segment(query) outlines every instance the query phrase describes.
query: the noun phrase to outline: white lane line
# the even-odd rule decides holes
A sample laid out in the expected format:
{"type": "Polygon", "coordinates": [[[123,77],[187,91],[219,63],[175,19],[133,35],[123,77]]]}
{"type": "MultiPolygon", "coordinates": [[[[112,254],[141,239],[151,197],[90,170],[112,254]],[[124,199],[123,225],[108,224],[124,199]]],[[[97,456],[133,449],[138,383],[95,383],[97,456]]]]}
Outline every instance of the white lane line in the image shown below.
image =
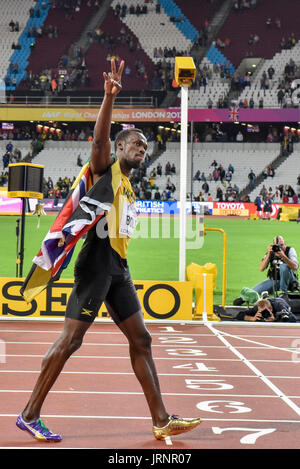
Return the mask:
{"type": "MultiPolygon", "coordinates": [[[[129,356],[111,356],[103,355],[105,356],[85,355],[79,355],[75,354],[70,358],[73,359],[115,359],[119,360],[124,359],[129,360],[129,356]]],[[[184,357],[180,356],[172,357],[162,357],[156,356],[155,359],[156,361],[161,360],[173,360],[186,361],[187,359],[190,361],[199,361],[199,357],[193,357],[189,356],[184,357]]],[[[201,361],[220,362],[238,362],[241,360],[237,358],[206,358],[201,355],[201,361]]],[[[40,355],[36,354],[5,354],[5,357],[14,358],[43,358],[44,354],[40,355]]],[[[252,362],[275,363],[281,363],[292,364],[291,360],[273,359],[253,359],[252,362]]]]}
{"type": "MultiPolygon", "coordinates": [[[[16,334],[20,333],[39,334],[37,333],[46,334],[60,334],[63,330],[43,330],[11,329],[7,330],[0,327],[0,333],[11,333],[16,334]]],[[[151,335],[155,336],[159,336],[163,334],[167,334],[171,337],[179,334],[184,336],[199,337],[211,337],[211,334],[199,333],[193,333],[182,331],[163,331],[159,332],[151,332],[151,335]]],[[[242,334],[238,336],[232,336],[235,337],[241,338],[243,337],[252,338],[256,337],[262,339],[266,338],[269,339],[295,339],[299,338],[299,335],[273,335],[251,334],[242,334]]],[[[88,330],[85,336],[94,335],[117,335],[123,337],[122,332],[114,331],[92,331],[88,330]]],[[[223,333],[229,336],[229,333],[223,333]]],[[[222,324],[222,330],[224,327],[222,324]]]]}
{"type": "Polygon", "coordinates": [[[222,333],[217,330],[206,320],[205,324],[211,331],[214,335],[220,339],[226,346],[230,350],[247,366],[279,397],[298,415],[300,416],[300,408],[275,385],[257,368],[243,355],[223,337],[222,333]]]}
{"type": "MultiPolygon", "coordinates": [[[[179,344],[175,342],[169,342],[167,345],[176,345],[176,348],[184,348],[188,347],[199,348],[224,348],[224,345],[198,345],[194,343],[188,342],[179,344]]],[[[5,340],[5,344],[22,345],[47,345],[49,346],[53,344],[53,342],[27,341],[9,341],[5,340]]],[[[120,343],[98,343],[84,342],[81,346],[108,346],[113,347],[124,346],[128,347],[128,342],[120,343]]],[[[163,348],[167,344],[153,344],[151,348],[163,348]]]]}
{"type": "MultiPolygon", "coordinates": [[[[299,347],[294,347],[284,348],[276,346],[258,342],[233,335],[226,333],[221,332],[223,335],[258,345],[258,347],[252,346],[239,346],[235,348],[242,349],[252,349],[254,350],[268,348],[275,349],[292,353],[294,351],[299,350],[299,347]]],[[[173,342],[167,345],[176,345],[176,348],[183,349],[190,347],[204,349],[220,349],[227,348],[222,345],[199,345],[191,343],[180,344],[173,342]]],[[[53,342],[27,341],[9,341],[5,340],[5,344],[18,345],[25,345],[36,346],[45,345],[49,346],[53,344],[53,342]]],[[[82,346],[87,346],[98,347],[102,346],[115,347],[128,347],[128,343],[98,343],[84,342],[82,346]]],[[[151,348],[162,348],[166,346],[166,344],[153,344],[151,348]]]]}
{"type": "MultiPolygon", "coordinates": [[[[232,338],[251,343],[261,346],[263,348],[269,348],[278,350],[282,351],[291,352],[295,351],[296,347],[292,347],[286,348],[280,347],[273,345],[263,343],[251,340],[246,338],[231,334],[221,331],[222,332],[219,331],[221,335],[232,338]]],[[[248,347],[254,349],[261,348],[259,347],[248,347]]],[[[248,348],[246,347],[236,347],[240,349],[243,348],[248,348]]]]}
{"type": "MultiPolygon", "coordinates": [[[[70,359],[114,359],[120,360],[123,359],[130,360],[129,355],[122,356],[94,355],[80,355],[74,354],[70,359]]],[[[199,361],[199,357],[194,357],[189,356],[187,357],[178,356],[170,357],[164,357],[156,356],[154,360],[182,360],[186,361],[188,357],[188,361],[195,360],[199,361]]],[[[39,355],[41,354],[5,354],[4,357],[17,358],[43,358],[45,354],[39,355]]],[[[209,359],[201,357],[201,361],[205,360],[216,361],[239,361],[236,359],[226,359],[222,358],[218,359],[218,358],[209,359]]]]}
{"type": "MultiPolygon", "coordinates": [[[[143,391],[93,391],[81,390],[69,389],[67,390],[50,390],[49,393],[52,394],[72,394],[95,395],[129,395],[133,396],[138,395],[144,396],[143,391]]],[[[162,392],[162,395],[167,396],[195,397],[212,396],[229,397],[238,396],[252,398],[262,397],[267,398],[278,399],[278,396],[263,395],[259,395],[223,394],[201,393],[171,392],[162,392]]],[[[25,393],[31,393],[33,390],[19,389],[1,389],[0,394],[25,393]]]]}
{"type": "MultiPolygon", "coordinates": [[[[69,374],[100,375],[124,375],[135,376],[133,371],[124,372],[118,371],[62,371],[61,374],[69,374]]],[[[216,372],[212,373],[193,372],[189,373],[168,373],[158,372],[159,376],[174,376],[172,377],[191,376],[216,377],[216,372]]],[[[251,374],[244,375],[234,374],[219,374],[218,372],[218,377],[235,378],[241,379],[241,377],[246,378],[257,378],[251,374]]],[[[0,373],[40,373],[40,370],[1,370],[0,368],[0,373]]],[[[284,378],[300,379],[300,375],[299,377],[287,376],[284,378]]],[[[281,378],[281,376],[278,377],[281,378]]]]}
{"type": "MultiPolygon", "coordinates": [[[[17,329],[1,329],[0,325],[0,334],[3,333],[26,333],[36,334],[39,333],[49,333],[60,334],[62,331],[62,329],[56,330],[33,330],[23,329],[25,330],[17,329]]],[[[193,333],[182,331],[175,330],[173,331],[167,331],[151,332],[151,335],[155,335],[170,334],[170,338],[173,335],[179,335],[177,334],[191,336],[199,337],[197,336],[204,337],[211,337],[211,335],[207,333],[193,333]]],[[[123,336],[123,333],[118,331],[94,331],[88,330],[86,335],[118,335],[123,336]]]]}
{"type": "MultiPolygon", "coordinates": [[[[174,393],[166,392],[162,392],[162,396],[181,397],[211,397],[244,398],[255,399],[259,398],[272,399],[279,399],[280,397],[276,395],[252,394],[225,394],[203,393],[194,393],[196,394],[175,392],[174,393]]],[[[143,392],[135,391],[137,392],[133,392],[125,391],[127,392],[115,391],[93,391],[75,390],[69,389],[71,390],[50,390],[49,393],[52,394],[71,394],[94,395],[113,395],[120,396],[118,395],[137,396],[144,396],[143,392]]],[[[0,393],[5,394],[20,393],[28,394],[32,393],[32,390],[7,390],[3,389],[5,390],[0,390],[0,393]]],[[[287,396],[287,397],[299,400],[300,396],[295,395],[293,396],[287,396]]]]}
{"type": "MultiPolygon", "coordinates": [[[[61,374],[90,375],[118,375],[116,376],[122,375],[135,376],[134,372],[127,372],[115,371],[111,372],[107,371],[62,371],[61,374]]],[[[178,377],[187,376],[216,377],[216,373],[203,373],[199,372],[187,373],[164,373],[158,372],[158,376],[168,376],[178,377]]],[[[248,374],[221,374],[217,373],[218,378],[248,378],[257,379],[257,376],[252,375],[248,374]]],[[[34,374],[39,374],[41,370],[1,370],[0,368],[0,373],[17,374],[15,373],[34,374]]],[[[264,375],[270,379],[292,379],[299,380],[300,376],[293,376],[271,375],[264,375]]]]}
{"type": "MultiPolygon", "coordinates": [[[[247,398],[254,398],[279,399],[279,397],[275,395],[261,394],[229,394],[201,393],[193,393],[195,394],[187,393],[178,393],[162,392],[162,396],[198,397],[225,397],[236,398],[240,397],[247,398]]],[[[137,392],[105,391],[87,391],[73,390],[50,390],[49,393],[55,394],[79,394],[112,395],[130,395],[134,396],[137,395],[144,396],[143,392],[137,392]]],[[[0,393],[32,393],[32,390],[8,390],[2,389],[0,393]]],[[[299,399],[300,396],[288,396],[290,397],[299,399]]]]}

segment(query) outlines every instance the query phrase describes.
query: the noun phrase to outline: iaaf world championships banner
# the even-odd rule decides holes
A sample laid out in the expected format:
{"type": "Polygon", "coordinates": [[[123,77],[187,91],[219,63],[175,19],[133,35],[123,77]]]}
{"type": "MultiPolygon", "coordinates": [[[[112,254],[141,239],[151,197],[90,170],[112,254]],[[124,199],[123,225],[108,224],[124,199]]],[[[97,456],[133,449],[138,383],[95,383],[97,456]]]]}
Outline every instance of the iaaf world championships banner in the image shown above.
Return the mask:
{"type": "MultiPolygon", "coordinates": [[[[240,108],[235,107],[228,109],[220,109],[216,108],[208,109],[188,109],[188,121],[193,122],[282,122],[300,122],[300,108],[268,108],[258,109],[240,108]]],[[[28,106],[24,107],[4,106],[1,109],[1,120],[6,122],[34,120],[35,121],[45,121],[54,120],[58,122],[64,121],[67,122],[95,122],[98,114],[98,108],[62,107],[41,108],[28,106]]],[[[143,108],[131,109],[117,108],[113,110],[112,119],[117,122],[168,122],[173,121],[178,123],[181,119],[181,110],[177,108],[171,108],[167,109],[159,108],[143,108]]]]}

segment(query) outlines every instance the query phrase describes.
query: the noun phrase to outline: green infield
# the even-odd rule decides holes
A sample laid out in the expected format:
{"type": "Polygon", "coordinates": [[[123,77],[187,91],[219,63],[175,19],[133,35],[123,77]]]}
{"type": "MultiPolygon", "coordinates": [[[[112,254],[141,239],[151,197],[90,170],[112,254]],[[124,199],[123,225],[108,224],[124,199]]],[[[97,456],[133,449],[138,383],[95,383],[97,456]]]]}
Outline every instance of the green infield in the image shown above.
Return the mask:
{"type": "MultiPolygon", "coordinates": [[[[203,247],[199,248],[187,249],[186,254],[186,264],[194,263],[202,265],[209,263],[215,263],[218,269],[217,280],[217,287],[214,293],[214,304],[222,304],[222,288],[223,268],[226,267],[226,305],[232,304],[233,299],[240,295],[242,287],[251,287],[266,278],[266,272],[259,272],[259,264],[274,236],[281,235],[285,238],[287,245],[292,245],[300,253],[299,225],[295,222],[280,222],[276,220],[250,220],[238,217],[222,218],[205,216],[205,228],[215,228],[223,230],[226,236],[226,259],[224,255],[224,237],[221,231],[206,231],[203,247]]],[[[179,280],[179,218],[140,217],[136,232],[129,246],[128,260],[133,280],[179,280]]],[[[16,277],[17,242],[16,229],[18,216],[0,216],[1,238],[0,252],[1,256],[0,271],[0,277],[16,277]]],[[[26,216],[25,226],[23,276],[27,274],[31,266],[33,258],[39,250],[42,240],[56,217],[50,215],[41,217],[40,229],[37,228],[37,218],[33,216],[26,216]]],[[[73,278],[73,268],[77,253],[83,241],[79,241],[72,259],[67,269],[62,273],[62,278],[73,278]]],[[[188,227],[194,227],[194,221],[189,217],[188,227]]]]}

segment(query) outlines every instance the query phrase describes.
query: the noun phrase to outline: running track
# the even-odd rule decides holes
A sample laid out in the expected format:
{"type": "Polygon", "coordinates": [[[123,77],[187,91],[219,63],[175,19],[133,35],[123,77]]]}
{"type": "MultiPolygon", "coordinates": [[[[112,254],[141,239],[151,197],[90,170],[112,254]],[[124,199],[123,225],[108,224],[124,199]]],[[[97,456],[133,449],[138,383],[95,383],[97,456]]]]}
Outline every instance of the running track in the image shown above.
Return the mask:
{"type": "Polygon", "coordinates": [[[40,443],[15,426],[16,415],[23,409],[38,375],[43,355],[60,333],[63,324],[57,322],[0,321],[0,448],[69,448],[185,450],[196,449],[300,449],[300,330],[298,325],[265,325],[226,323],[146,323],[153,338],[153,351],[158,371],[163,395],[168,411],[186,417],[202,416],[204,422],[191,432],[161,441],[154,440],[148,409],[140,387],[131,369],[126,340],[113,323],[108,321],[95,323],[88,332],[83,345],[69,361],[46,400],[42,415],[47,425],[54,431],[63,435],[61,443],[40,443]]]}

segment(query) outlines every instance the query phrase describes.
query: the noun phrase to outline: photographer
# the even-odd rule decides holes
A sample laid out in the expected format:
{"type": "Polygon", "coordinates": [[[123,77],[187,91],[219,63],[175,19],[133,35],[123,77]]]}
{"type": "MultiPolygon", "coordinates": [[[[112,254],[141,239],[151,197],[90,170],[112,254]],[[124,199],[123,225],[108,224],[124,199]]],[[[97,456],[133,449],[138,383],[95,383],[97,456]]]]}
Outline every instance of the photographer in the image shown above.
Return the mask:
{"type": "Polygon", "coordinates": [[[298,268],[298,264],[297,253],[293,247],[286,246],[284,238],[281,236],[274,237],[273,244],[268,245],[268,250],[260,264],[260,271],[263,271],[269,267],[267,275],[268,275],[268,279],[259,283],[253,287],[253,290],[260,294],[264,291],[270,293],[274,293],[278,290],[285,292],[289,290],[293,290],[298,288],[296,272],[298,268]]]}
{"type": "MultiPolygon", "coordinates": [[[[267,279],[251,288],[259,294],[259,295],[266,291],[266,292],[276,294],[278,290],[285,293],[289,290],[296,291],[294,290],[299,290],[299,285],[297,279],[298,260],[296,250],[292,247],[286,246],[284,238],[281,235],[274,238],[273,243],[268,246],[267,252],[260,264],[260,271],[265,271],[268,267],[267,279]]],[[[233,305],[242,305],[245,301],[240,297],[234,300],[233,305]]]]}
{"type": "Polygon", "coordinates": [[[236,320],[252,321],[267,322],[296,322],[297,320],[293,313],[291,312],[291,308],[287,302],[282,298],[266,298],[258,300],[252,308],[246,311],[242,311],[237,314],[236,320]]]}

